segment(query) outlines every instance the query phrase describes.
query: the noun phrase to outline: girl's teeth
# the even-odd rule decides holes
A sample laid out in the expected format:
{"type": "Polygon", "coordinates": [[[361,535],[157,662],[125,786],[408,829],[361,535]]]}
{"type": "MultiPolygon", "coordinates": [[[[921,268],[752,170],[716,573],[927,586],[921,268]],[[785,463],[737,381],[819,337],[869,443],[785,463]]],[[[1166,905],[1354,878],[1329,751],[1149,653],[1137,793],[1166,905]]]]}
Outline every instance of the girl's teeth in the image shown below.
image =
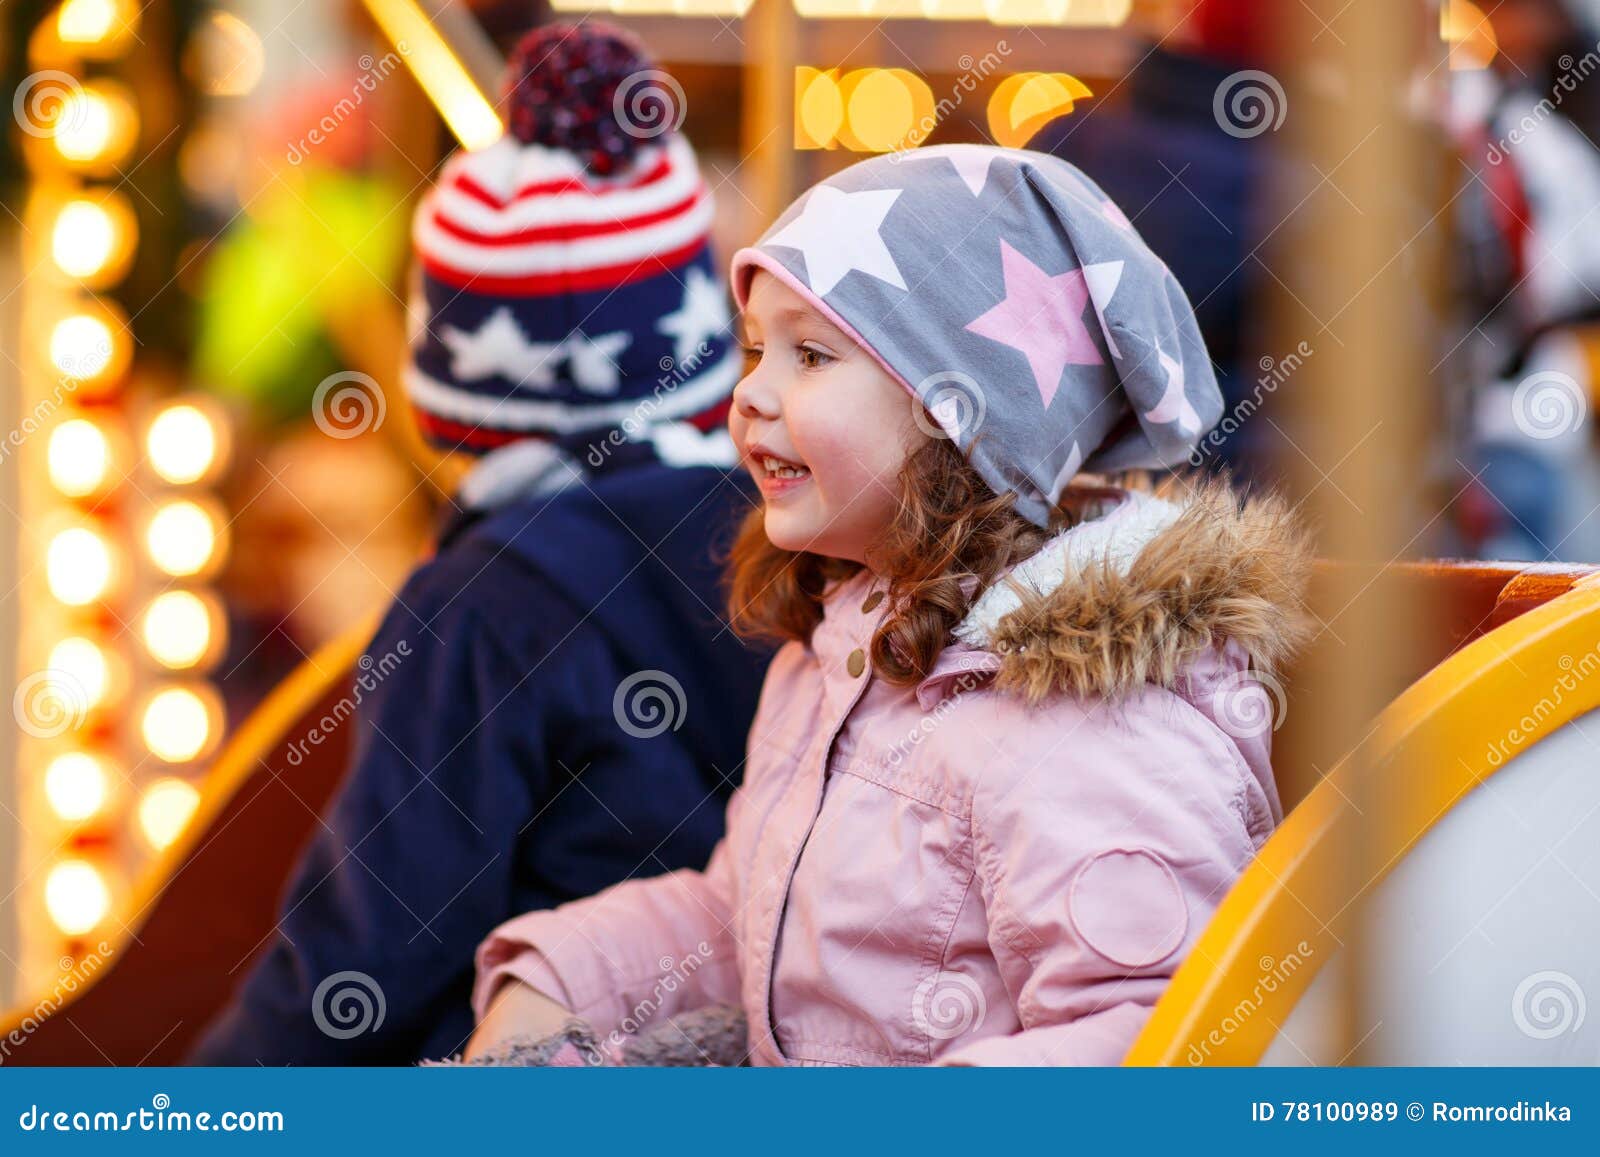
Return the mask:
{"type": "Polygon", "coordinates": [[[809,472],[806,468],[794,466],[774,457],[766,456],[763,460],[763,466],[770,475],[780,478],[798,478],[806,476],[809,472]]]}

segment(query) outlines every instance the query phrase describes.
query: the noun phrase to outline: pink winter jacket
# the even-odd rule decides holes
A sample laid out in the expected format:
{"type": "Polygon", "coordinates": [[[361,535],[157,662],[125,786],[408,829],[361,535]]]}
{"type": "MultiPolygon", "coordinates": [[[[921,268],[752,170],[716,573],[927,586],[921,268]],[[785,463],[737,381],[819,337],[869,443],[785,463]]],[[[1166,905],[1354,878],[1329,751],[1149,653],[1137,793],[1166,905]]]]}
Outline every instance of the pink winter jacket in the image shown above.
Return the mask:
{"type": "Polygon", "coordinates": [[[854,1065],[952,1064],[1099,1065],[1118,1063],[1221,898],[1281,817],[1268,748],[1283,703],[1269,671],[1299,642],[1309,552],[1283,505],[1267,499],[1242,506],[1214,484],[1177,503],[1133,493],[1108,513],[1061,534],[978,597],[933,671],[915,687],[889,685],[870,670],[870,638],[888,608],[870,571],[836,585],[809,645],[788,643],[772,661],[750,737],[744,782],[728,806],[726,834],[706,869],[623,883],[593,897],[507,921],[479,947],[474,1007],[480,1019],[498,984],[513,976],[566,1005],[606,1038],[711,1003],[740,1003],[748,1016],[753,1064],[854,1065]]]}

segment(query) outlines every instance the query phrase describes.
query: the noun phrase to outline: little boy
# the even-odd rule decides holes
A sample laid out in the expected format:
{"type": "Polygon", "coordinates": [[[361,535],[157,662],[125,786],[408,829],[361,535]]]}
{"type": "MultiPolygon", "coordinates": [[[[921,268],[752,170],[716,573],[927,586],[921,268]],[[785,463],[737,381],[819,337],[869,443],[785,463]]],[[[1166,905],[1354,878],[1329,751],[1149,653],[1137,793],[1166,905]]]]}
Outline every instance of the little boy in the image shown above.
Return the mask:
{"type": "Polygon", "coordinates": [[[470,1034],[474,946],[508,916],[588,895],[622,879],[703,864],[722,831],[725,800],[737,783],[765,660],[723,627],[716,551],[747,504],[724,421],[738,370],[724,292],[706,243],[712,203],[686,139],[628,119],[642,79],[662,98],[661,78],[626,34],[591,21],[537,30],[512,57],[507,136],[479,152],[453,157],[418,210],[414,232],[421,274],[406,385],[422,430],[440,448],[477,457],[434,557],[409,578],[368,651],[407,656],[360,705],[353,767],[296,868],[275,935],[190,1058],[197,1064],[401,1064],[458,1053],[470,1034]],[[352,1035],[343,1002],[353,998],[383,1009],[352,1035]]]}

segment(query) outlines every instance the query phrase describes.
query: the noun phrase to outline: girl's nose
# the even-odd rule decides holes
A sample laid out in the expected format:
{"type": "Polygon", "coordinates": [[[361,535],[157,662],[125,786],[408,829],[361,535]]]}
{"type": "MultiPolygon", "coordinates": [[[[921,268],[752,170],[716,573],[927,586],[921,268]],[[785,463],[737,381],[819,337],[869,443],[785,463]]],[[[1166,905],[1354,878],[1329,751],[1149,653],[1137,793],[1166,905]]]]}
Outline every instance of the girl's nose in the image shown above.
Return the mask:
{"type": "Polygon", "coordinates": [[[746,419],[774,419],[778,416],[776,392],[764,381],[758,365],[745,375],[735,387],[732,400],[735,410],[746,419]]]}

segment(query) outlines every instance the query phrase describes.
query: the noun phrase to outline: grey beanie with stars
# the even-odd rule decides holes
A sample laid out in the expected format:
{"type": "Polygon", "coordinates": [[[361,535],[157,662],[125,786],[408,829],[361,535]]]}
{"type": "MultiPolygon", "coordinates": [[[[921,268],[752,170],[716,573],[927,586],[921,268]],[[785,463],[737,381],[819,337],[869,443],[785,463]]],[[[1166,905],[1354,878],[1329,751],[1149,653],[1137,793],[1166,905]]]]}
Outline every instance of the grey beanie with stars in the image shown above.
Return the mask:
{"type": "Polygon", "coordinates": [[[1171,273],[1109,197],[1073,165],[1045,153],[976,145],[947,145],[876,157],[853,165],[812,187],[784,212],[757,243],[734,254],[731,285],[742,309],[754,269],[767,270],[857,341],[923,405],[935,428],[952,439],[996,493],[1014,493],[1018,512],[1043,527],[1069,481],[1079,472],[1179,466],[1221,417],[1223,402],[1191,305],[1171,273]]]}

